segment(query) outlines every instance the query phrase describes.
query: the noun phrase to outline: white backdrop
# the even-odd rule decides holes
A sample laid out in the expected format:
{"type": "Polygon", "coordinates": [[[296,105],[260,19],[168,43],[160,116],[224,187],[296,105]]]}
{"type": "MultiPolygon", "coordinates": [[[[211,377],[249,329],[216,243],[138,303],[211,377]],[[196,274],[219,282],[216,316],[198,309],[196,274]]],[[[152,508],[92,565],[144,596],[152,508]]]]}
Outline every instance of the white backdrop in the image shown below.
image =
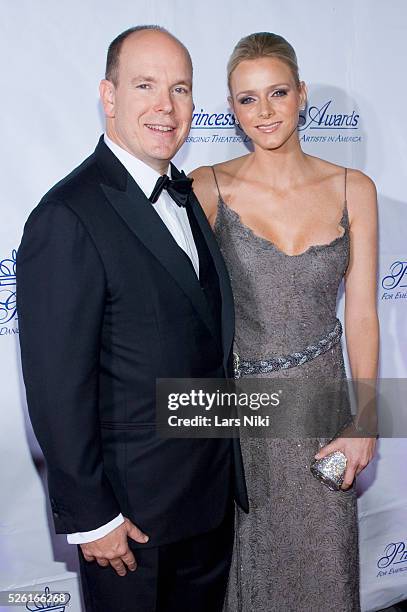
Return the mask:
{"type": "MultiPolygon", "coordinates": [[[[340,164],[359,168],[372,177],[378,187],[380,214],[380,271],[378,299],[381,325],[381,377],[407,378],[407,295],[406,194],[407,138],[404,107],[407,96],[404,59],[407,30],[407,6],[403,0],[384,3],[380,0],[310,0],[301,4],[296,0],[215,1],[171,0],[72,1],[63,4],[48,0],[3,1],[0,25],[0,47],[2,62],[2,184],[0,236],[0,385],[1,395],[0,428],[1,499],[0,520],[0,589],[31,587],[71,590],[71,611],[81,611],[75,574],[67,571],[60,537],[55,538],[47,517],[47,501],[29,451],[37,453],[25,417],[24,393],[21,380],[18,344],[18,322],[14,309],[15,285],[13,251],[18,248],[25,218],[43,194],[93,150],[104,124],[96,90],[103,74],[107,45],[122,29],[142,23],[161,23],[181,39],[191,51],[195,69],[194,94],[196,109],[189,140],[177,157],[177,164],[187,171],[199,165],[213,163],[245,153],[247,144],[227,121],[225,63],[236,41],[247,33],[266,29],[283,35],[294,45],[299,59],[301,76],[309,86],[309,105],[300,131],[304,150],[340,164]]],[[[407,472],[404,467],[407,455],[406,439],[381,439],[376,459],[358,479],[363,610],[377,610],[407,597],[407,472]]],[[[406,409],[401,402],[390,410],[406,409]]]]}

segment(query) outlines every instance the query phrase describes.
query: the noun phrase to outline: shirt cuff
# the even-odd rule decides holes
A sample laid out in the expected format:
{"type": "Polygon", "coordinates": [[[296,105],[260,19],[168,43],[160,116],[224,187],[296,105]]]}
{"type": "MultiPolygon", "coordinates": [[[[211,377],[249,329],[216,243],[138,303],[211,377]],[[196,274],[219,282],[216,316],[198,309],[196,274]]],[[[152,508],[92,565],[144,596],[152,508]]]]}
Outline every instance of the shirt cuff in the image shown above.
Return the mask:
{"type": "Polygon", "coordinates": [[[124,518],[121,513],[106,524],[103,525],[97,529],[85,532],[79,532],[75,533],[67,534],[67,540],[69,544],[82,544],[91,542],[103,537],[109,533],[123,523],[124,523],[124,518]]]}

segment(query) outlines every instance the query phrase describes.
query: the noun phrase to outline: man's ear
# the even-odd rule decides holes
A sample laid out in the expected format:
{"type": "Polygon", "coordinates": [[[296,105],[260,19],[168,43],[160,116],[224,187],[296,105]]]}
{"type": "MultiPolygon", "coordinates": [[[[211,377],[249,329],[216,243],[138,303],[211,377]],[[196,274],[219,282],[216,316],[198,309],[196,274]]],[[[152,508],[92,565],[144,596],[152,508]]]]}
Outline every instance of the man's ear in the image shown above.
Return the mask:
{"type": "Polygon", "coordinates": [[[113,83],[107,79],[103,79],[100,83],[99,88],[100,97],[101,101],[106,117],[113,118],[115,117],[115,87],[113,83]]]}

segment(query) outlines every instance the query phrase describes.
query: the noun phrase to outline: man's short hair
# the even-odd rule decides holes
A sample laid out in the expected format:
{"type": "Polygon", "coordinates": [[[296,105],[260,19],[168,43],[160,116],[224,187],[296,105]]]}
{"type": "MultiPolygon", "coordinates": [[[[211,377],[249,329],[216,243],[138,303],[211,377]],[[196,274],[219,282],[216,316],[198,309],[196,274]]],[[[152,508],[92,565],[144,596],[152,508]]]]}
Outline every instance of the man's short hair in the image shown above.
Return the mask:
{"type": "Polygon", "coordinates": [[[105,73],[105,78],[110,81],[116,86],[118,85],[119,64],[120,54],[123,43],[129,36],[136,32],[139,32],[145,30],[153,30],[165,33],[179,43],[184,50],[191,64],[191,70],[192,68],[192,60],[189,52],[185,45],[180,41],[164,27],[157,25],[152,24],[148,25],[141,25],[132,27],[124,31],[115,38],[110,44],[108,49],[105,73]]]}

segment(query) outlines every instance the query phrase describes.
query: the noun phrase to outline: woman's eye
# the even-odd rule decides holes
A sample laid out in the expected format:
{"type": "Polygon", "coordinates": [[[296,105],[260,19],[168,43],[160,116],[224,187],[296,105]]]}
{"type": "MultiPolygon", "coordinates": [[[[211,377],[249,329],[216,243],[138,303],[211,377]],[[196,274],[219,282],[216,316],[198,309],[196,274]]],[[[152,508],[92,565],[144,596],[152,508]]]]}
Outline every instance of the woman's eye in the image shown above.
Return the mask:
{"type": "Polygon", "coordinates": [[[241,98],[239,101],[240,104],[246,104],[250,103],[253,99],[252,97],[246,96],[248,97],[241,98]]]}
{"type": "Polygon", "coordinates": [[[285,90],[281,90],[283,89],[274,91],[272,95],[276,97],[281,97],[287,95],[288,92],[285,90]]]}

